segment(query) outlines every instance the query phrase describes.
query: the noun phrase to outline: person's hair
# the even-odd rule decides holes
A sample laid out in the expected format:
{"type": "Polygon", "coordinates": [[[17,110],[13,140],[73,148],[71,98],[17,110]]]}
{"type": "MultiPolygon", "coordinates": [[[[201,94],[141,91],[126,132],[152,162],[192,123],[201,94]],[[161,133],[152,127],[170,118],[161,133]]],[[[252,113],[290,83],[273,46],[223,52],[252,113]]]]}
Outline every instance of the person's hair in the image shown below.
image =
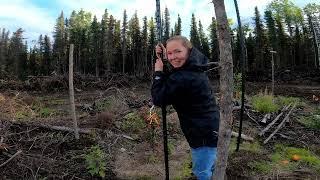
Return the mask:
{"type": "Polygon", "coordinates": [[[190,50],[193,48],[191,47],[193,47],[191,42],[185,37],[180,35],[175,35],[177,36],[174,36],[170,38],[166,41],[166,44],[169,44],[167,43],[174,40],[178,40],[182,41],[183,46],[190,50]]]}

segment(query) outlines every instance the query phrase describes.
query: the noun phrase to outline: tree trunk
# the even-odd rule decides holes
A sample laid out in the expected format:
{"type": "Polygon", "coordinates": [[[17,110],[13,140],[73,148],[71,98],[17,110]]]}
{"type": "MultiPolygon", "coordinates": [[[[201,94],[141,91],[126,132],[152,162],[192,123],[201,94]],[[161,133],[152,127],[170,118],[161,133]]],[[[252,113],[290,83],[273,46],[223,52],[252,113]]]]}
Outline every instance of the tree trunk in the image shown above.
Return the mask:
{"type": "Polygon", "coordinates": [[[71,114],[73,121],[75,136],[76,139],[79,139],[79,131],[76,116],[75,108],[74,95],[73,78],[73,55],[74,45],[72,44],[70,45],[69,58],[69,86],[70,100],[71,110],[71,114]]]}
{"type": "Polygon", "coordinates": [[[231,39],[225,7],[224,0],[213,0],[217,22],[217,27],[218,37],[220,52],[220,64],[221,68],[220,73],[220,90],[221,94],[220,101],[220,125],[219,130],[218,151],[216,164],[214,176],[214,179],[223,180],[224,178],[227,165],[228,155],[228,149],[230,142],[231,137],[232,117],[232,109],[233,79],[233,65],[231,43],[231,39]]]}

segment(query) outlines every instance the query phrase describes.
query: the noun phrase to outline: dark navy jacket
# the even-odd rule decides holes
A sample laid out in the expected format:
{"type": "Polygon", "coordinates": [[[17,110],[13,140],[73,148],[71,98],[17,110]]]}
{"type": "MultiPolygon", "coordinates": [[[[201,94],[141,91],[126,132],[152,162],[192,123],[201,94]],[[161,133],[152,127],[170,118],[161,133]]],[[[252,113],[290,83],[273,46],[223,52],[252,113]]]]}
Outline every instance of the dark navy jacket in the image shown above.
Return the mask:
{"type": "Polygon", "coordinates": [[[159,71],[155,72],[151,92],[154,105],[160,106],[163,104],[167,105],[172,104],[177,112],[182,130],[189,144],[192,148],[203,147],[201,146],[217,147],[218,132],[219,124],[219,109],[216,104],[212,91],[210,87],[208,78],[204,70],[206,69],[207,59],[203,54],[193,47],[186,62],[182,67],[173,69],[173,72],[166,76],[164,73],[159,71]]]}

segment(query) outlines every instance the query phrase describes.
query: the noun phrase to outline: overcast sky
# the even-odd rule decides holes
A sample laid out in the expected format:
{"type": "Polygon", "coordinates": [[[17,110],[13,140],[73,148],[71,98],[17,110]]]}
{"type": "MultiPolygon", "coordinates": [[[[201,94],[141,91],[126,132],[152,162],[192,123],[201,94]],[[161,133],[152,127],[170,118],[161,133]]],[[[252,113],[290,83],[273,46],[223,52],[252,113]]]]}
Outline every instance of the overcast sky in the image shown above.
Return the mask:
{"type": "MultiPolygon", "coordinates": [[[[154,15],[155,9],[155,0],[0,0],[0,28],[5,28],[10,30],[10,32],[16,31],[21,26],[25,31],[24,36],[29,42],[32,40],[36,40],[40,34],[45,34],[52,36],[55,22],[61,11],[64,11],[66,18],[70,16],[72,10],[77,10],[83,9],[90,12],[100,20],[105,9],[107,8],[109,12],[119,20],[122,20],[123,9],[127,10],[129,20],[133,14],[137,9],[138,15],[141,19],[145,16],[149,18],[154,15]]],[[[177,19],[177,14],[179,14],[182,19],[183,35],[189,37],[189,29],[191,18],[191,14],[194,13],[198,21],[200,19],[205,29],[207,28],[211,21],[211,17],[214,16],[214,8],[210,0],[160,0],[162,11],[167,6],[169,10],[171,21],[171,27],[173,27],[177,19]]],[[[271,3],[271,0],[238,0],[241,18],[243,19],[243,23],[250,23],[254,13],[254,7],[257,6],[262,14],[267,4],[271,3]]],[[[233,0],[225,0],[226,7],[228,18],[232,18],[236,21],[235,11],[234,7],[233,0]]],[[[304,7],[308,3],[316,3],[318,0],[293,0],[294,3],[300,7],[304,7]]]]}

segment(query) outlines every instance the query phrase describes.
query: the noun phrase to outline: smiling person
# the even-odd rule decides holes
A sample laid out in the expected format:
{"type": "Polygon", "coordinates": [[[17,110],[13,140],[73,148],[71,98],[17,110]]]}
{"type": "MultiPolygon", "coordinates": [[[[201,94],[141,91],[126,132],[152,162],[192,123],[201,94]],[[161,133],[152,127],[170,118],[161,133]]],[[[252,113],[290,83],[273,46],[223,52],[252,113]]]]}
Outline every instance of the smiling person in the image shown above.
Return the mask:
{"type": "Polygon", "coordinates": [[[205,72],[208,60],[202,53],[192,46],[191,42],[186,38],[182,36],[174,36],[166,41],[166,49],[162,44],[156,47],[156,51],[158,59],[156,60],[154,78],[151,91],[153,102],[156,106],[167,105],[173,105],[178,115],[181,128],[191,148],[192,161],[193,165],[192,170],[195,176],[201,180],[206,180],[211,178],[214,168],[216,159],[219,121],[219,109],[214,98],[213,93],[210,87],[208,78],[205,72]],[[166,52],[166,56],[173,69],[168,75],[163,72],[163,64],[162,60],[158,54],[162,53],[162,49],[166,52]]]}

